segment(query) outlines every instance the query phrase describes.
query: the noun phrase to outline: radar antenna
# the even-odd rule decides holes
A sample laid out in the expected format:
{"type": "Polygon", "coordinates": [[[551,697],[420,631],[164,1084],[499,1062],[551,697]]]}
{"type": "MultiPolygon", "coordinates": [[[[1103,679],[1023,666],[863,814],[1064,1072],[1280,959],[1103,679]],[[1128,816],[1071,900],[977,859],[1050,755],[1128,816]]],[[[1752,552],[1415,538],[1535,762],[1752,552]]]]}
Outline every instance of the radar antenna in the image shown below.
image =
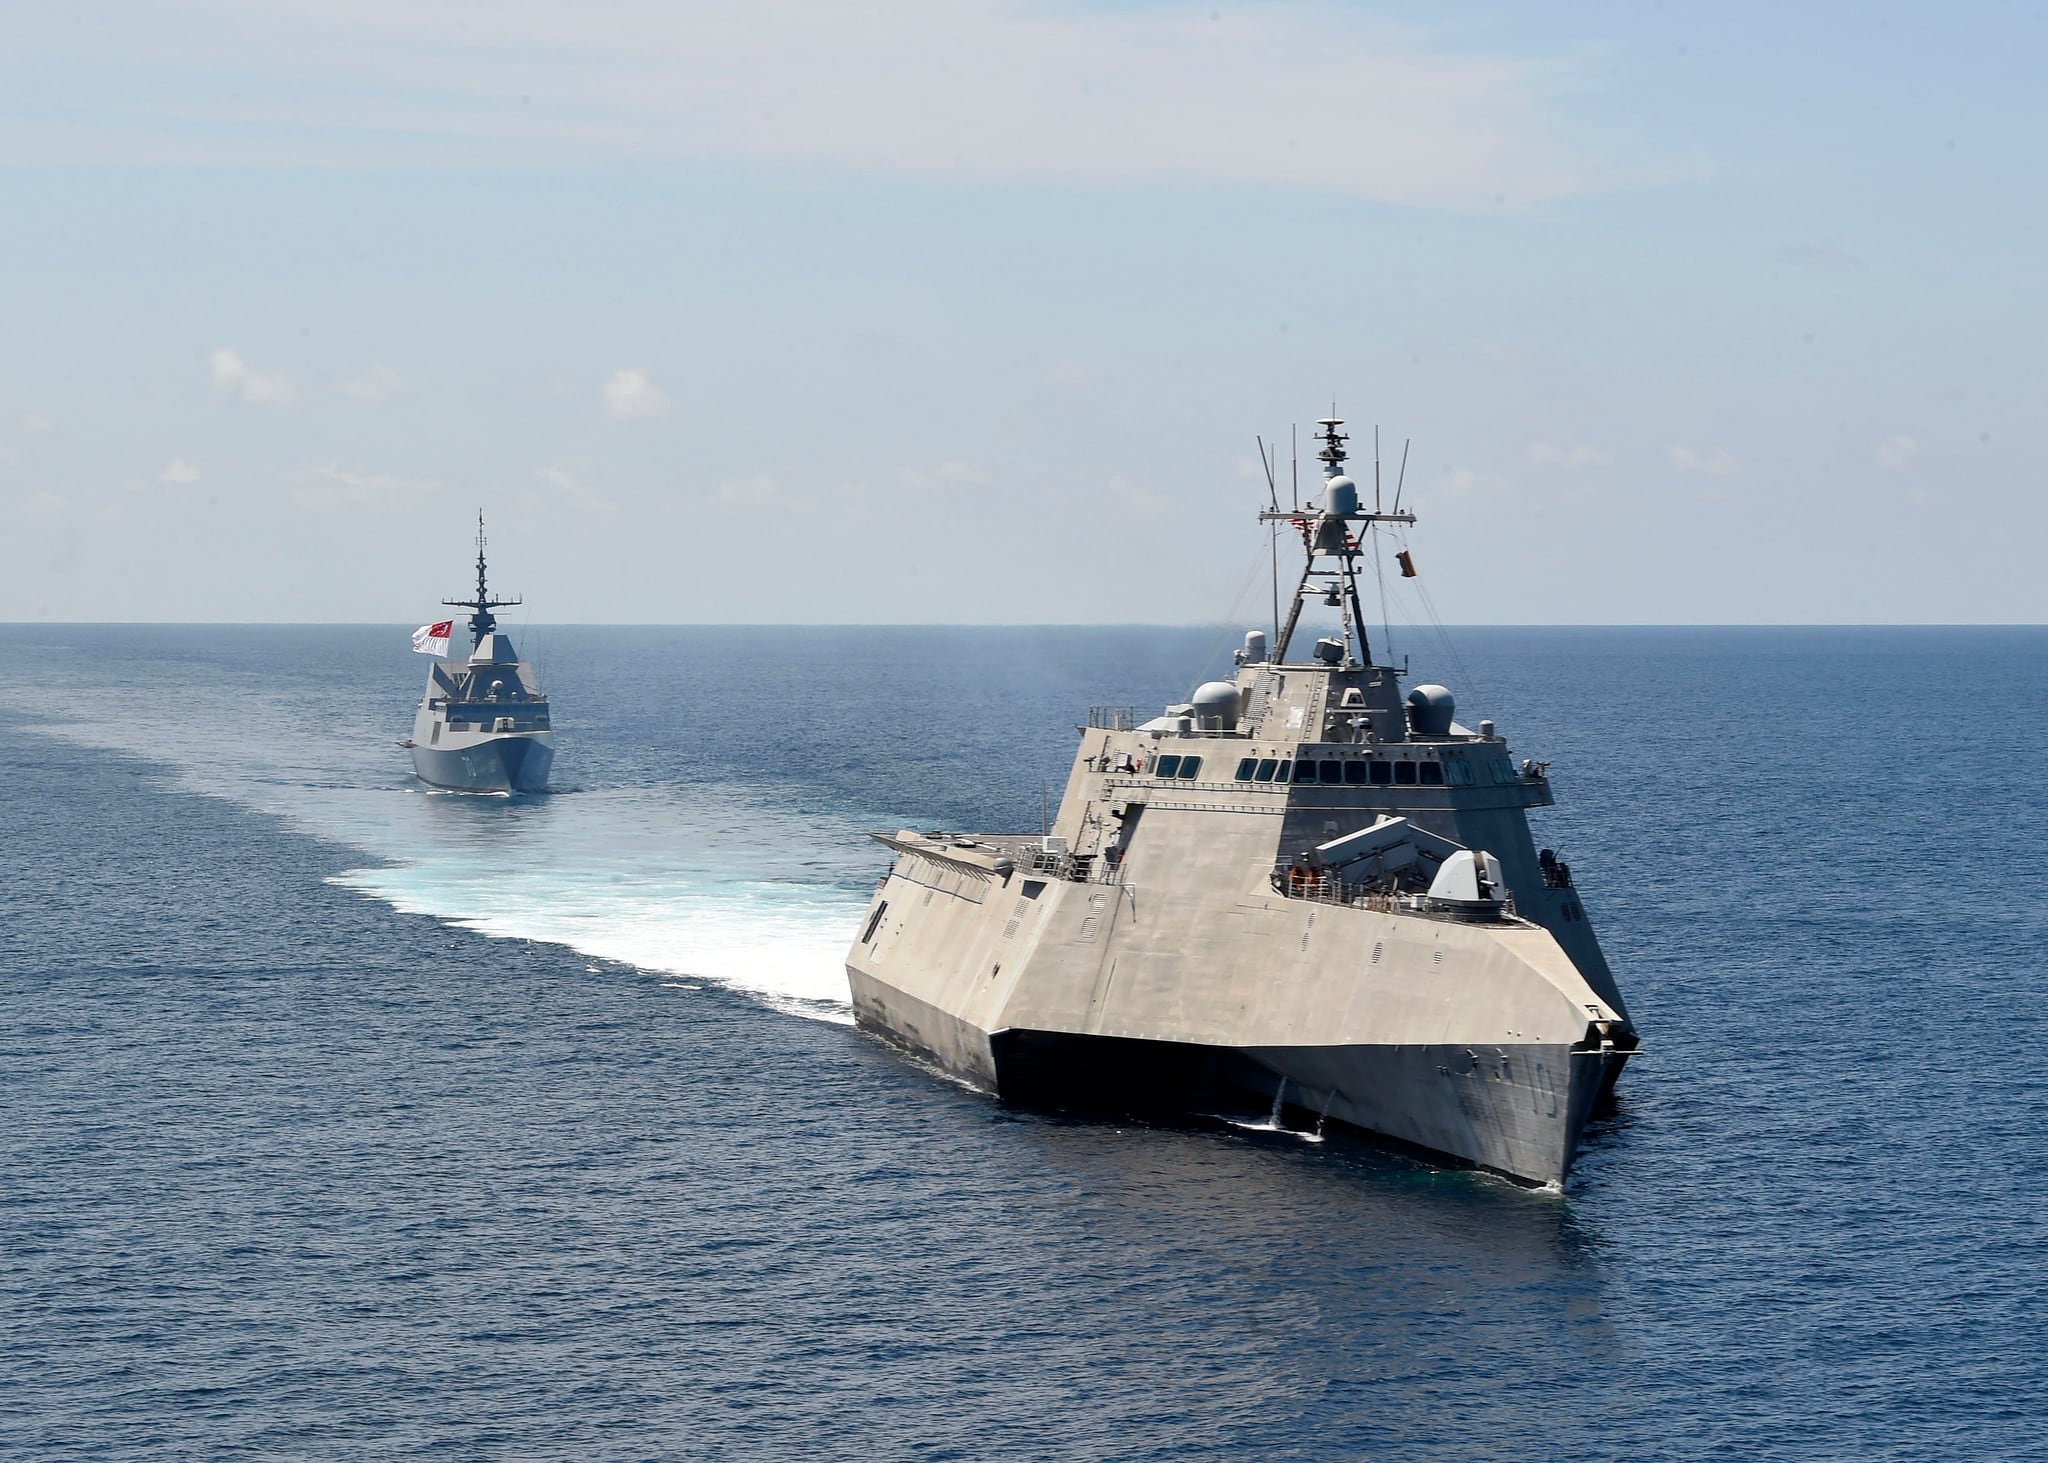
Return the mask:
{"type": "Polygon", "coordinates": [[[1322,592],[1326,604],[1341,609],[1346,663],[1372,667],[1357,579],[1364,532],[1379,523],[1415,523],[1413,511],[1401,512],[1397,501],[1393,511],[1362,511],[1357,487],[1342,470],[1348,456],[1342,419],[1333,416],[1317,420],[1321,443],[1316,455],[1324,465],[1324,495],[1320,507],[1310,504],[1290,510],[1260,510],[1259,521],[1288,521],[1301,533],[1306,562],[1285,622],[1278,634],[1271,661],[1282,665],[1304,605],[1311,593],[1322,592]]]}
{"type": "Polygon", "coordinates": [[[519,597],[492,599],[488,594],[486,583],[485,537],[483,515],[479,509],[477,537],[477,583],[474,598],[445,599],[440,603],[452,607],[470,608],[473,612],[468,621],[474,650],[485,636],[493,632],[497,622],[491,611],[496,608],[520,605],[524,601],[519,597]]]}

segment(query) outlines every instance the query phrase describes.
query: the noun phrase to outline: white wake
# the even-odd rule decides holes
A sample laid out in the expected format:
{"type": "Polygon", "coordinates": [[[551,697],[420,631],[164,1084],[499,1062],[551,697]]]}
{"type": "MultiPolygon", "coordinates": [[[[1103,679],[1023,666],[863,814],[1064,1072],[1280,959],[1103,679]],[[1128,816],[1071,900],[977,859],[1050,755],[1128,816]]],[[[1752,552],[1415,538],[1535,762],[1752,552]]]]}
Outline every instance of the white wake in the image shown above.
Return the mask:
{"type": "MultiPolygon", "coordinates": [[[[782,812],[756,791],[720,785],[610,788],[513,799],[431,793],[414,779],[387,729],[302,721],[245,689],[181,697],[124,688],[8,687],[7,702],[39,719],[45,732],[168,767],[179,787],[273,815],[297,831],[360,851],[374,861],[332,880],[407,913],[428,915],[489,936],[557,943],[592,958],[720,984],[752,995],[777,1010],[840,1023],[852,1020],[843,962],[866,897],[864,881],[880,870],[875,848],[846,820],[782,812]]],[[[573,779],[575,746],[565,744],[556,772],[573,779]]]]}

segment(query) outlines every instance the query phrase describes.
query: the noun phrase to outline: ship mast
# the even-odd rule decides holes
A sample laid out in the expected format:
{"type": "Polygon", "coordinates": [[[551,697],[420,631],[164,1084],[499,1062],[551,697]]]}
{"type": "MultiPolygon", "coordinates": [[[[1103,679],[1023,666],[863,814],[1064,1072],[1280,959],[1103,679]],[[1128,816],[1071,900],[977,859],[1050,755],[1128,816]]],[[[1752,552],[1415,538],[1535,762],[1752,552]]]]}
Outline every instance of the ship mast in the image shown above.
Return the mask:
{"type": "Polygon", "coordinates": [[[1317,455],[1324,465],[1323,503],[1290,510],[1260,510],[1260,522],[1289,521],[1302,535],[1306,563],[1272,655],[1273,664],[1282,664],[1308,596],[1321,592],[1326,605],[1340,610],[1347,664],[1372,666],[1357,578],[1364,532],[1377,523],[1415,523],[1413,512],[1362,511],[1356,484],[1343,473],[1348,437],[1340,431],[1342,420],[1334,417],[1317,420],[1322,440],[1317,455]]]}
{"type": "Polygon", "coordinates": [[[485,536],[482,510],[478,516],[477,549],[477,583],[474,597],[466,599],[445,599],[440,603],[452,607],[470,608],[473,612],[468,621],[473,640],[472,650],[480,644],[483,637],[493,632],[497,622],[491,611],[496,608],[521,605],[522,598],[491,599],[486,586],[485,536]]]}

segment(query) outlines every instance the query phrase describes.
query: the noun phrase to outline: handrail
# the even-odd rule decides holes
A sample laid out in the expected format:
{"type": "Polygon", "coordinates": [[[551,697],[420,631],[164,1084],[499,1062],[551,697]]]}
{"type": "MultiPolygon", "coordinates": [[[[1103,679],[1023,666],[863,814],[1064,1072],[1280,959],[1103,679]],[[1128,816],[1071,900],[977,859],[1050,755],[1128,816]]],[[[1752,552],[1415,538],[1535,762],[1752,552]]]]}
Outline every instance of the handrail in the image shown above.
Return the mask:
{"type": "MultiPolygon", "coordinates": [[[[1283,898],[1321,904],[1360,907],[1375,912],[1431,918],[1458,923],[1491,922],[1492,916],[1427,907],[1417,896],[1363,884],[1351,884],[1328,876],[1326,872],[1284,862],[1273,865],[1272,886],[1283,898]]],[[[1520,920],[1511,892],[1497,906],[1502,917],[1520,920]]]]}

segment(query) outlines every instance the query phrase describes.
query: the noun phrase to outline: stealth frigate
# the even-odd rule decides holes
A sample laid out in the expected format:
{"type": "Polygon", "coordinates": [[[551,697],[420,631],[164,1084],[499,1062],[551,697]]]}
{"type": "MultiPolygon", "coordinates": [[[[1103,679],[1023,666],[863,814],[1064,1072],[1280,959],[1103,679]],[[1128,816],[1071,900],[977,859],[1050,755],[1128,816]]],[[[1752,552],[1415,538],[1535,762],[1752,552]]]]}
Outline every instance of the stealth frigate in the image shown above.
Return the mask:
{"type": "Polygon", "coordinates": [[[1420,684],[1403,695],[1398,668],[1375,661],[1367,644],[1358,573],[1380,542],[1415,521],[1398,507],[1366,509],[1349,475],[1341,421],[1321,421],[1321,502],[1260,513],[1279,534],[1299,540],[1306,563],[1283,624],[1246,634],[1233,679],[1211,682],[1149,721],[1124,708],[1092,708],[1055,818],[1036,835],[901,832],[878,838],[896,854],[861,923],[846,964],[857,1023],[975,1085],[1022,1101],[1195,1109],[1246,1096],[1302,1121],[1330,1119],[1538,1185],[1562,1182],[1588,1116],[1636,1048],[1636,1035],[1566,864],[1533,844],[1525,811],[1553,803],[1545,764],[1514,761],[1491,720],[1461,726],[1446,688],[1420,684]],[[1338,628],[1290,657],[1305,605],[1332,611],[1338,628]]]}
{"type": "MultiPolygon", "coordinates": [[[[467,621],[473,644],[467,660],[439,660],[431,668],[408,746],[419,778],[434,786],[462,791],[538,793],[545,790],[553,756],[549,701],[532,667],[520,660],[510,637],[498,628],[493,609],[521,604],[520,598],[493,599],[487,591],[484,531],[479,514],[475,596],[441,601],[444,605],[471,610],[467,621]]],[[[452,625],[444,623],[426,629],[444,632],[435,637],[416,636],[416,647],[445,646],[452,625]]]]}

